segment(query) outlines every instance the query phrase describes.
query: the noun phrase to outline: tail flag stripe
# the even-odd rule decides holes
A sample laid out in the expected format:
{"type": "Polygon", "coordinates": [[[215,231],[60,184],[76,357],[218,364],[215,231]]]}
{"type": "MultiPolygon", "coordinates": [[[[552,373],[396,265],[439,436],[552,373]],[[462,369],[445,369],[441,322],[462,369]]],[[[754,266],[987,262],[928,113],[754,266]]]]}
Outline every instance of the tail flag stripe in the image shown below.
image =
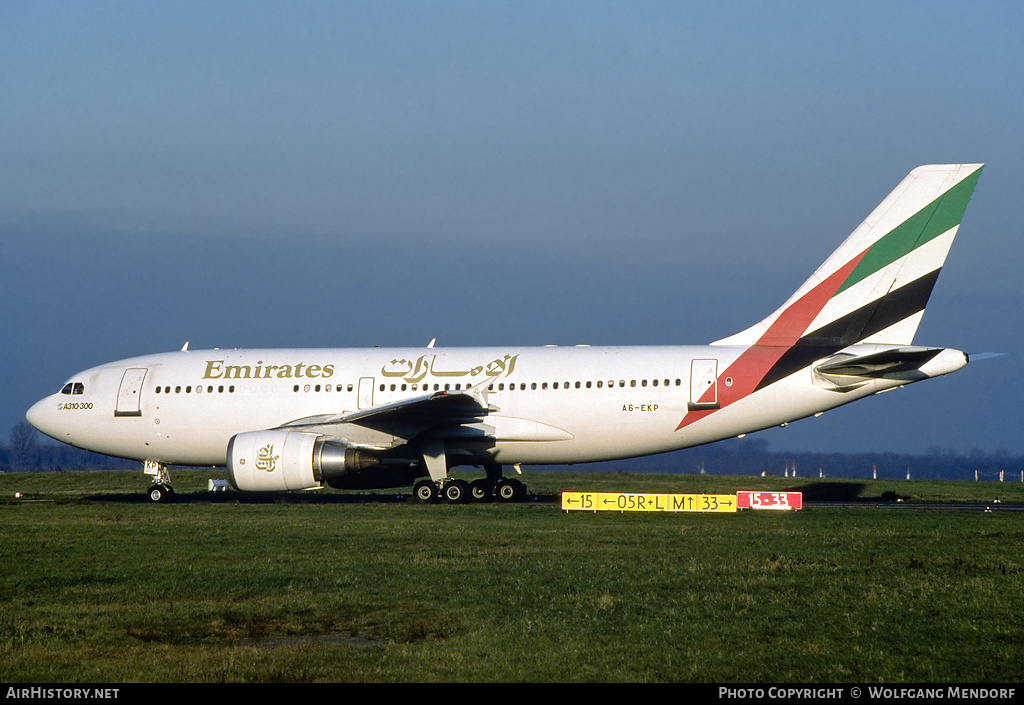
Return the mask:
{"type": "Polygon", "coordinates": [[[921,277],[830,322],[801,337],[797,344],[802,345],[835,346],[839,349],[855,344],[899,322],[924,310],[933,288],[941,270],[937,269],[921,277]]]}
{"type": "Polygon", "coordinates": [[[912,252],[922,245],[958,226],[961,221],[980,174],[980,168],[878,240],[865,252],[856,268],[838,289],[837,294],[841,293],[858,282],[912,252]]]}
{"type": "Polygon", "coordinates": [[[788,346],[795,344],[811,324],[828,301],[834,297],[837,289],[849,276],[861,260],[860,256],[848,262],[846,266],[838,270],[816,286],[783,311],[769,327],[767,331],[756,341],[755,345],[763,346],[767,345],[788,346]]]}
{"type": "Polygon", "coordinates": [[[846,331],[853,330],[861,331],[858,337],[868,337],[924,309],[925,304],[939,272],[935,272],[899,289],[880,301],[861,308],[806,337],[785,351],[757,384],[754,391],[761,389],[796,372],[817,360],[835,353],[857,342],[848,342],[850,338],[846,331]]]}

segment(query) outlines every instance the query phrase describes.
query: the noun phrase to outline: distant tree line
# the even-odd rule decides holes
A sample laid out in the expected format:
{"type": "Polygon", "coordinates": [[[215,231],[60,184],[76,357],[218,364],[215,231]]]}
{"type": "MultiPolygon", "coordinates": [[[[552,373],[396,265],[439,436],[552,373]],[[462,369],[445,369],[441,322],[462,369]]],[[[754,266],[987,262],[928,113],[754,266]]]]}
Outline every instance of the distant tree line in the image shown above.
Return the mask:
{"type": "MultiPolygon", "coordinates": [[[[1005,481],[1021,481],[1024,468],[1024,456],[1013,456],[1003,449],[990,453],[976,449],[965,455],[952,450],[931,449],[924,455],[867,452],[854,454],[772,451],[766,439],[744,438],[653,456],[615,462],[574,466],[578,470],[614,470],[628,472],[697,473],[724,475],[789,475],[803,477],[906,479],[908,472],[911,479],[981,480],[999,480],[1001,472],[1005,481]]],[[[23,420],[11,429],[7,444],[0,443],[0,472],[81,470],[88,469],[139,469],[141,463],[106,456],[41,439],[35,428],[23,420]]]]}
{"type": "Polygon", "coordinates": [[[908,472],[911,479],[960,480],[999,480],[1001,472],[1005,481],[1021,482],[1024,469],[1024,456],[1013,456],[1003,449],[990,453],[975,448],[967,454],[934,448],[921,455],[902,454],[887,452],[833,453],[799,452],[770,450],[768,440],[752,438],[736,439],[661,455],[616,463],[623,470],[641,472],[670,472],[739,475],[756,475],[767,474],[782,476],[872,479],[906,479],[908,472]]]}
{"type": "Polygon", "coordinates": [[[31,471],[52,471],[94,469],[135,469],[140,467],[139,463],[102,455],[63,444],[40,440],[38,432],[25,420],[14,425],[9,434],[7,444],[0,442],[0,472],[31,471]]]}

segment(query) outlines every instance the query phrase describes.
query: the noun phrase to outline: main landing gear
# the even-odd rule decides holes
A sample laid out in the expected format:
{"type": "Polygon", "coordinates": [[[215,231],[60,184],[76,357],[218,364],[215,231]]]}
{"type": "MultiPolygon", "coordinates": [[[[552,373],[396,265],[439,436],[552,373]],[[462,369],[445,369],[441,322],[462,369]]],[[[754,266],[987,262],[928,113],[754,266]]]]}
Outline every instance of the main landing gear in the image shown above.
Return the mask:
{"type": "Polygon", "coordinates": [[[495,500],[505,503],[521,503],[526,497],[526,485],[517,479],[503,477],[499,466],[485,466],[488,477],[470,482],[459,479],[444,479],[437,481],[430,479],[421,480],[414,486],[413,499],[419,503],[433,503],[440,502],[452,504],[473,503],[487,503],[495,500]]]}

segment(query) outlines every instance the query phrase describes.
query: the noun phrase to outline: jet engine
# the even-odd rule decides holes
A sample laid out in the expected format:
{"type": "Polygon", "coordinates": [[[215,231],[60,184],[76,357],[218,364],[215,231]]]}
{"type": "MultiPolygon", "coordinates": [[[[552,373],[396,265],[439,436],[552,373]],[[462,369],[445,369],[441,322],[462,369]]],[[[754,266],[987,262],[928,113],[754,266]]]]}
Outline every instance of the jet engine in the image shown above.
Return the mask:
{"type": "Polygon", "coordinates": [[[322,436],[301,432],[268,430],[237,434],[229,441],[227,453],[228,478],[237,491],[270,492],[315,489],[379,463],[380,457],[332,441],[322,436]]]}

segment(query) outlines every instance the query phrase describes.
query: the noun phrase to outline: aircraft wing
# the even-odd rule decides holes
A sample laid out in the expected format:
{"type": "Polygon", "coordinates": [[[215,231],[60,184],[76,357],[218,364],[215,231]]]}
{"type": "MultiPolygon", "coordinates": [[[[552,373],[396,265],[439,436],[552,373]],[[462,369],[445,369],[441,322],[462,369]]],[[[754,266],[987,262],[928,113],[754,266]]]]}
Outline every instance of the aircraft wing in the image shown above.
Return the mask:
{"type": "Polygon", "coordinates": [[[499,409],[486,404],[486,392],[473,388],[465,391],[440,391],[348,413],[323,415],[301,418],[280,426],[279,430],[297,430],[329,436],[354,446],[384,448],[397,446],[417,437],[427,435],[434,438],[457,438],[493,436],[493,429],[480,423],[483,418],[499,409]]]}
{"type": "Polygon", "coordinates": [[[432,424],[473,423],[496,409],[487,405],[482,396],[473,394],[471,389],[464,392],[441,391],[377,406],[344,415],[340,419],[340,423],[353,423],[382,430],[397,424],[407,424],[411,422],[428,422],[432,424]]]}

